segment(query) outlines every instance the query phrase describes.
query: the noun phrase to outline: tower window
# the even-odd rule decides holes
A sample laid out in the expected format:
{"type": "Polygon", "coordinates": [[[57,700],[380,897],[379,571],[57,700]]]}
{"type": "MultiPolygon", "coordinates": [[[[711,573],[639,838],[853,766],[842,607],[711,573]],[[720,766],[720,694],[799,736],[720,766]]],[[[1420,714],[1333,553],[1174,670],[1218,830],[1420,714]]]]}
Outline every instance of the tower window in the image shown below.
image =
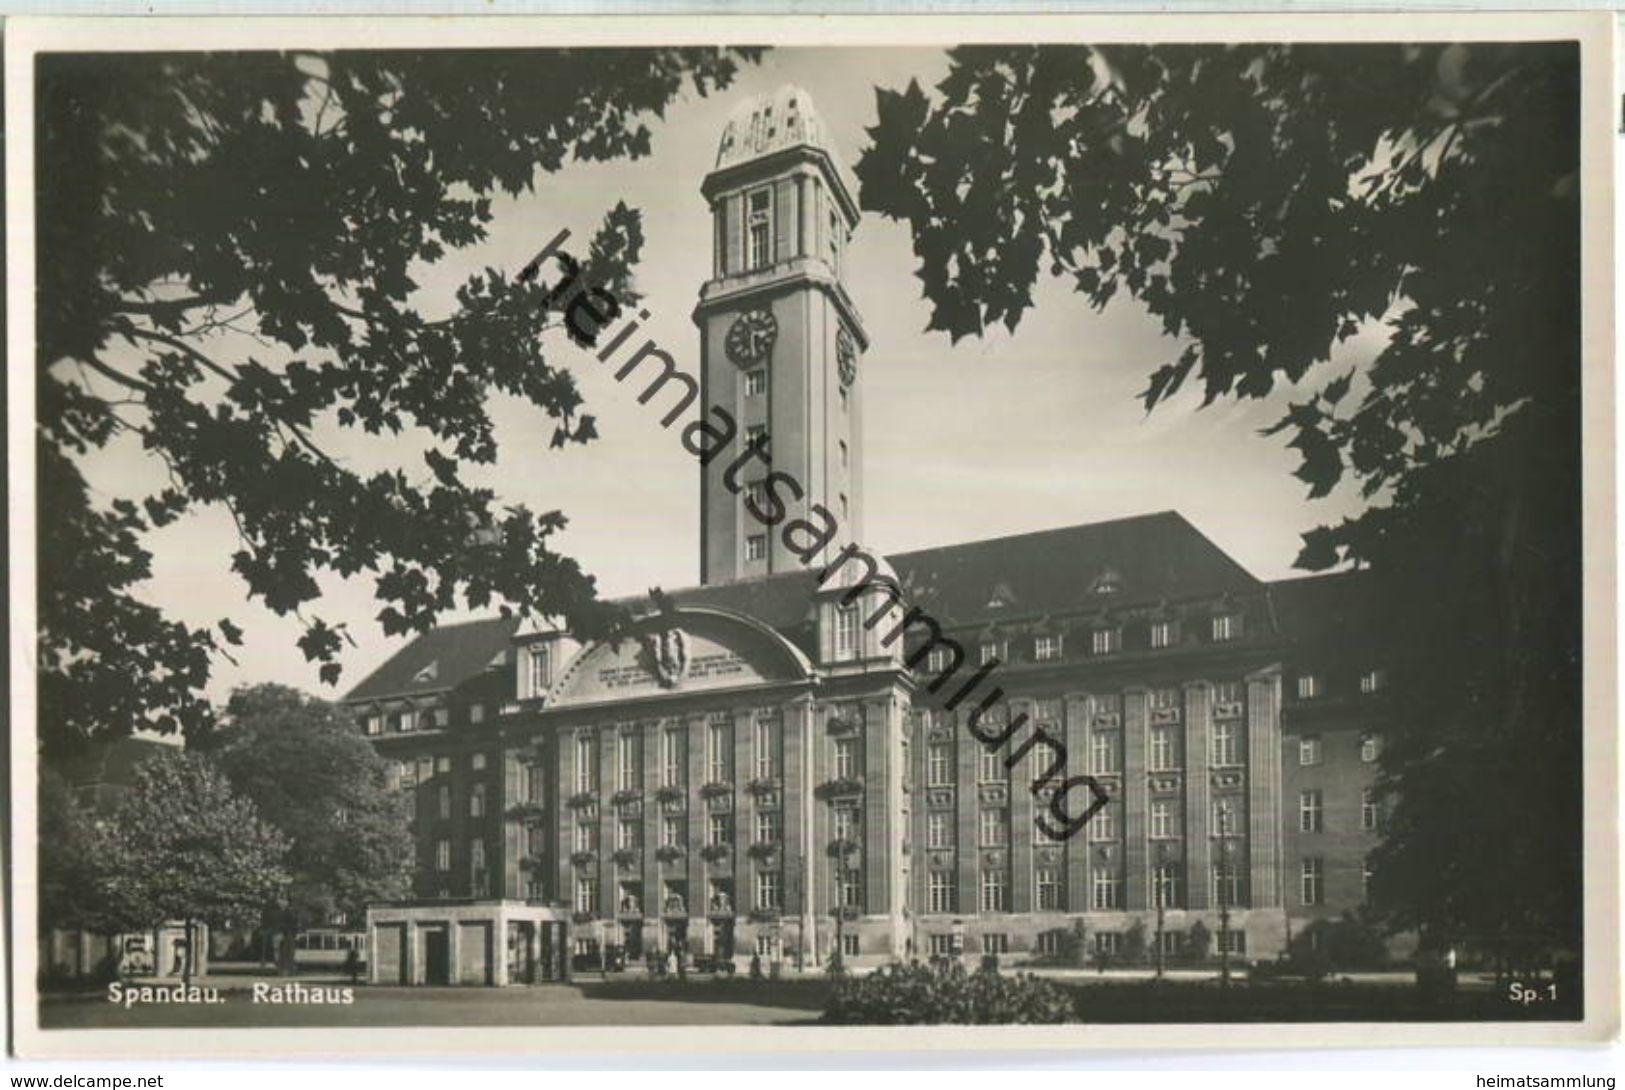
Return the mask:
{"type": "Polygon", "coordinates": [[[772,191],[763,187],[748,194],[747,233],[748,246],[747,255],[747,269],[763,268],[772,262],[771,237],[772,191]]]}
{"type": "Polygon", "coordinates": [[[760,448],[765,449],[768,439],[765,425],[754,424],[746,426],[746,446],[752,448],[760,448]]]}
{"type": "Polygon", "coordinates": [[[747,396],[761,396],[766,390],[766,373],[765,368],[757,368],[746,372],[745,381],[745,392],[747,396]]]}
{"type": "Polygon", "coordinates": [[[765,535],[758,534],[748,536],[746,540],[746,560],[757,561],[764,559],[766,554],[765,535]]]}

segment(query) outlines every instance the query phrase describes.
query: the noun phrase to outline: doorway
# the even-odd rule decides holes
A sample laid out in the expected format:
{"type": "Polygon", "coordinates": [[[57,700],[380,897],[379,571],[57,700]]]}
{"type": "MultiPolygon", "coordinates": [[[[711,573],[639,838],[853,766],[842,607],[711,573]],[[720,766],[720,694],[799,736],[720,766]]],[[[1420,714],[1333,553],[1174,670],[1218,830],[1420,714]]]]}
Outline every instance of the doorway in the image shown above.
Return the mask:
{"type": "Polygon", "coordinates": [[[423,928],[423,939],[425,955],[425,983],[429,985],[450,985],[449,929],[444,925],[423,928]]]}

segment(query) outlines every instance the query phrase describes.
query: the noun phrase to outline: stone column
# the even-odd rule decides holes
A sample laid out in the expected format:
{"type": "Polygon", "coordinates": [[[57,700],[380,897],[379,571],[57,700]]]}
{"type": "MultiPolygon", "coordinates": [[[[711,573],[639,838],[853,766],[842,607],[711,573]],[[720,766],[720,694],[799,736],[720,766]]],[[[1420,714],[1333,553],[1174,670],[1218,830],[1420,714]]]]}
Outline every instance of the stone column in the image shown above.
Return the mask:
{"type": "Polygon", "coordinates": [[[803,956],[808,959],[815,957],[812,945],[813,837],[812,720],[811,698],[804,696],[782,706],[783,791],[781,796],[783,857],[785,889],[785,913],[798,917],[803,956]]]}
{"type": "Polygon", "coordinates": [[[705,904],[708,891],[706,887],[706,865],[702,853],[707,842],[709,810],[707,802],[698,789],[708,781],[707,759],[708,721],[704,714],[687,716],[687,792],[686,802],[688,815],[686,856],[687,864],[687,902],[685,907],[688,918],[690,938],[706,935],[705,904]]]}
{"type": "Polygon", "coordinates": [[[943,713],[953,736],[957,777],[955,795],[957,823],[955,853],[958,915],[974,915],[978,910],[980,856],[979,831],[980,796],[977,782],[981,744],[963,726],[961,713],[943,713]]]}
{"type": "Polygon", "coordinates": [[[1123,692],[1122,734],[1124,869],[1124,907],[1129,911],[1149,908],[1147,865],[1149,853],[1148,833],[1147,742],[1148,694],[1144,688],[1130,688],[1123,692]]]}
{"type": "Polygon", "coordinates": [[[419,985],[424,984],[424,958],[421,952],[419,928],[415,921],[407,919],[404,924],[401,948],[401,956],[405,965],[403,975],[408,984],[419,985]]]}
{"type": "Polygon", "coordinates": [[[1211,905],[1211,774],[1209,766],[1213,685],[1204,680],[1184,685],[1185,752],[1186,868],[1186,906],[1192,909],[1205,909],[1211,905]]]}
{"type": "MultiPolygon", "coordinates": [[[[1088,911],[1092,908],[1092,893],[1090,883],[1090,844],[1092,829],[1087,825],[1066,841],[1065,848],[1065,904],[1070,912],[1088,911]]],[[[1089,697],[1082,693],[1069,693],[1064,697],[1063,712],[1065,717],[1064,736],[1067,753],[1066,768],[1063,779],[1091,773],[1088,723],[1089,697]]],[[[1063,802],[1068,814],[1081,814],[1079,806],[1086,807],[1093,804],[1093,795],[1085,786],[1068,793],[1063,802]]],[[[1120,806],[1120,799],[1113,799],[1108,805],[1115,808],[1120,806]]]]}
{"type": "Polygon", "coordinates": [[[1248,816],[1251,907],[1278,907],[1284,905],[1281,877],[1282,859],[1281,785],[1280,667],[1273,666],[1247,677],[1248,816]]]}
{"type": "Polygon", "coordinates": [[[865,701],[862,705],[864,778],[861,842],[862,887],[861,894],[863,914],[889,914],[897,910],[893,877],[897,862],[899,832],[897,818],[900,805],[900,775],[894,751],[900,731],[896,722],[897,708],[891,699],[865,701]]]}
{"type": "MultiPolygon", "coordinates": [[[[1045,746],[1030,751],[1013,769],[1008,769],[1010,890],[1009,910],[1016,915],[1035,911],[1034,880],[1034,843],[1037,833],[1033,823],[1034,798],[1031,792],[1032,780],[1048,763],[1051,753],[1045,746]]],[[[1035,707],[1031,699],[1010,700],[1007,711],[1011,723],[1024,713],[1028,715],[1028,722],[1020,733],[1012,737],[1001,752],[1001,761],[1023,743],[1038,727],[1035,717],[1035,707]]]]}

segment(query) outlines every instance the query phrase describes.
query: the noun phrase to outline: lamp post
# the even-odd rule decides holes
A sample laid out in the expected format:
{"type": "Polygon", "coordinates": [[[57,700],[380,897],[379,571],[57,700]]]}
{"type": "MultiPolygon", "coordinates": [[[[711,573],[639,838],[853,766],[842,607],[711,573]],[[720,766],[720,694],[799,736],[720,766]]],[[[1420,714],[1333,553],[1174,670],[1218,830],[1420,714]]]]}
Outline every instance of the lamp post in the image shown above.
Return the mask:
{"type": "Polygon", "coordinates": [[[1230,982],[1229,939],[1231,867],[1230,852],[1230,843],[1227,835],[1220,840],[1219,918],[1220,922],[1219,940],[1221,965],[1221,987],[1228,987],[1230,982]]]}
{"type": "Polygon", "coordinates": [[[1154,877],[1154,882],[1156,917],[1156,947],[1155,974],[1158,981],[1163,979],[1165,966],[1164,943],[1165,911],[1165,883],[1167,852],[1167,842],[1159,842],[1157,850],[1157,861],[1154,877]]]}

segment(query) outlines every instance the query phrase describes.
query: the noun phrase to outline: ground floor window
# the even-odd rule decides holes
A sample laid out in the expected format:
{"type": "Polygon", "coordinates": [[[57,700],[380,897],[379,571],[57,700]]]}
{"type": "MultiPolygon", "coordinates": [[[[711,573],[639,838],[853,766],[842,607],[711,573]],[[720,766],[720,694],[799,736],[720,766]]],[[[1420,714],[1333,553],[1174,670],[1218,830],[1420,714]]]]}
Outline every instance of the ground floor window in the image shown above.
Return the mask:
{"type": "Polygon", "coordinates": [[[983,935],[983,949],[986,954],[1007,954],[1009,950],[1008,934],[1003,933],[988,933],[983,935]]]}
{"type": "Polygon", "coordinates": [[[859,935],[851,933],[846,933],[841,936],[841,951],[844,956],[857,956],[859,953],[859,935]]]}
{"type": "Polygon", "coordinates": [[[1104,932],[1095,933],[1095,948],[1098,953],[1112,955],[1119,953],[1122,946],[1122,935],[1118,932],[1104,932]]]}
{"type": "Polygon", "coordinates": [[[953,935],[944,933],[929,934],[929,953],[934,956],[947,956],[953,954],[953,935]]]}
{"type": "Polygon", "coordinates": [[[1037,952],[1043,955],[1054,955],[1061,952],[1062,937],[1065,932],[1052,930],[1040,933],[1037,938],[1037,952]]]}
{"type": "Polygon", "coordinates": [[[778,945],[777,936],[770,934],[758,934],[755,941],[755,950],[757,955],[765,959],[777,958],[778,953],[778,945]]]}
{"type": "Polygon", "coordinates": [[[1229,930],[1218,932],[1218,952],[1234,955],[1246,955],[1246,935],[1244,931],[1229,930]]]}
{"type": "Polygon", "coordinates": [[[1174,931],[1165,931],[1160,934],[1159,940],[1162,951],[1165,955],[1173,956],[1178,954],[1184,937],[1182,933],[1174,931]]]}

